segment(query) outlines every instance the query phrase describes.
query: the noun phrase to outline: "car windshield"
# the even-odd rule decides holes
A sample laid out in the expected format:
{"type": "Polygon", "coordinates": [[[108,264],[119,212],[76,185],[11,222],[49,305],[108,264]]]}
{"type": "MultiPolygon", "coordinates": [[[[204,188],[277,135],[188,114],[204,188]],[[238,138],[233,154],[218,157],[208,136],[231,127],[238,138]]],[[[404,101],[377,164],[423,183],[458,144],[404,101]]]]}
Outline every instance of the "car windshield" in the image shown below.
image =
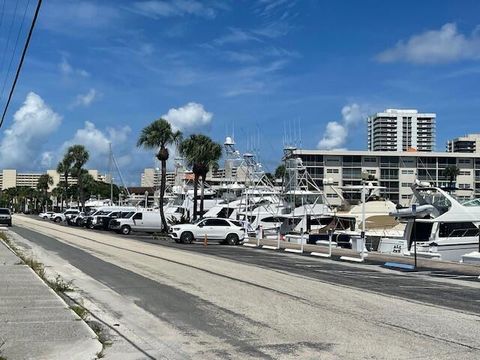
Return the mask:
{"type": "Polygon", "coordinates": [[[9,209],[2,208],[4,209],[0,209],[0,214],[10,214],[10,213],[9,209]]]}

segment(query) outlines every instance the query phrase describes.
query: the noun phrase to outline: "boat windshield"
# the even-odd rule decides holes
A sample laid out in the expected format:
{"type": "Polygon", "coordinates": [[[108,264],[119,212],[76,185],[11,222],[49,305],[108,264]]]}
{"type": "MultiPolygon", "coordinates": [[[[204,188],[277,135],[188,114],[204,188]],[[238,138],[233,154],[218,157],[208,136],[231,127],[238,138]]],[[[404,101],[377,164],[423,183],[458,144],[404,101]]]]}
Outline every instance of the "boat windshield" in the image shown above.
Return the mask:
{"type": "Polygon", "coordinates": [[[443,213],[449,210],[452,204],[450,200],[445,197],[445,195],[439,192],[434,188],[427,188],[423,189],[418,187],[414,192],[415,196],[420,204],[427,204],[432,205],[438,210],[443,213]]]}
{"type": "Polygon", "coordinates": [[[469,199],[461,201],[461,204],[464,206],[471,207],[480,206],[480,199],[476,198],[477,199],[469,199]]]}

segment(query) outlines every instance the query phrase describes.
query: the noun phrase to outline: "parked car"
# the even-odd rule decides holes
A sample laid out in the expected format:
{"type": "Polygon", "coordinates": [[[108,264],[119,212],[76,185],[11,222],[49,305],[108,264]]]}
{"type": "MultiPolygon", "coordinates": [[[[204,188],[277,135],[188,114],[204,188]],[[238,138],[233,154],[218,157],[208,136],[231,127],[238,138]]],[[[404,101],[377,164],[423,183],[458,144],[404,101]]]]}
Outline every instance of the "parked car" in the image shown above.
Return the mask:
{"type": "Polygon", "coordinates": [[[46,212],[42,212],[37,216],[42,217],[40,218],[47,220],[45,219],[50,219],[51,217],[54,213],[53,211],[48,211],[46,212]]]}
{"type": "Polygon", "coordinates": [[[133,211],[126,214],[122,217],[117,218],[110,221],[110,229],[117,232],[122,234],[127,235],[132,231],[152,232],[160,232],[162,229],[162,225],[159,212],[158,211],[144,210],[140,210],[136,211],[133,211]]]}
{"type": "Polygon", "coordinates": [[[100,228],[105,229],[109,228],[110,221],[114,218],[121,217],[121,216],[133,211],[137,208],[133,207],[103,207],[84,219],[84,224],[87,228],[92,229],[98,229],[100,228]]]}
{"type": "Polygon", "coordinates": [[[53,213],[50,218],[53,221],[58,223],[64,221],[68,220],[66,219],[74,215],[77,215],[81,212],[77,209],[68,209],[61,213],[53,213]]]}
{"type": "Polygon", "coordinates": [[[219,218],[205,218],[207,219],[202,219],[192,224],[183,224],[171,226],[169,230],[169,236],[176,242],[187,243],[191,243],[196,239],[204,239],[205,235],[209,241],[212,240],[214,241],[225,242],[231,245],[236,245],[245,238],[245,229],[240,222],[231,219],[219,218]]]}
{"type": "Polygon", "coordinates": [[[73,214],[70,216],[66,217],[66,221],[68,225],[81,226],[82,226],[83,220],[85,217],[86,216],[84,212],[80,212],[77,214],[73,214]]]}
{"type": "Polygon", "coordinates": [[[0,224],[4,224],[10,227],[12,226],[12,217],[9,209],[7,208],[0,208],[0,224]]]}

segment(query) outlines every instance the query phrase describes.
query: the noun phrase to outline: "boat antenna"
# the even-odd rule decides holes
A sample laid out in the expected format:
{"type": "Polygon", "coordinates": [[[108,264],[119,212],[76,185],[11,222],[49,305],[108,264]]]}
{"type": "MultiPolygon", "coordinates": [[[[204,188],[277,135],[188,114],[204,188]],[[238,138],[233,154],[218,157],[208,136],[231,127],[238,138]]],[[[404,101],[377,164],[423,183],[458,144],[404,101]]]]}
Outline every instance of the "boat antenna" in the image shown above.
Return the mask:
{"type": "Polygon", "coordinates": [[[109,159],[108,163],[110,179],[110,199],[112,206],[113,204],[113,176],[112,172],[113,168],[113,162],[112,158],[113,158],[112,144],[113,143],[109,142],[109,159]]]}
{"type": "Polygon", "coordinates": [[[298,122],[299,136],[300,140],[299,138],[299,148],[302,148],[302,142],[301,127],[301,122],[300,118],[298,118],[298,122]]]}

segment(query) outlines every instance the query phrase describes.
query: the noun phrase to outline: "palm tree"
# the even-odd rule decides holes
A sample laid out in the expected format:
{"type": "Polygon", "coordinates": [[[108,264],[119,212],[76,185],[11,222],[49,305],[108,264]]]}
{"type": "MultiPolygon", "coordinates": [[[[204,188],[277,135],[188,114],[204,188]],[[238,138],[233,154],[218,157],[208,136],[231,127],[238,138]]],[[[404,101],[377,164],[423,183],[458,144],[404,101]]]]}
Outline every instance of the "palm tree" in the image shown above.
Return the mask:
{"type": "Polygon", "coordinates": [[[53,178],[48,174],[44,174],[39,177],[37,184],[37,189],[43,192],[44,197],[44,201],[45,211],[47,211],[47,206],[46,204],[48,196],[48,191],[49,187],[53,185],[53,178]]]}
{"type": "Polygon", "coordinates": [[[168,226],[165,218],[163,206],[164,206],[164,197],[166,185],[166,163],[169,157],[169,152],[166,146],[179,144],[182,135],[180,131],[174,131],[168,121],[160,118],[141,130],[141,133],[137,142],[137,146],[149,149],[154,149],[156,151],[156,158],[161,162],[161,178],[159,200],[159,207],[163,230],[167,232],[168,226]]]}
{"type": "Polygon", "coordinates": [[[198,182],[200,177],[202,179],[201,190],[200,213],[203,214],[203,202],[204,188],[206,176],[211,167],[218,167],[218,161],[222,154],[222,146],[219,144],[213,141],[207,136],[199,134],[192,134],[180,144],[180,152],[185,159],[188,165],[191,166],[194,174],[194,199],[193,218],[196,219],[197,215],[197,202],[198,182]]]}
{"type": "Polygon", "coordinates": [[[66,155],[72,162],[72,167],[71,172],[76,178],[77,176],[79,201],[82,205],[82,210],[85,206],[84,191],[82,182],[83,180],[83,176],[81,176],[83,171],[83,167],[87,162],[89,158],[89,153],[83,145],[73,145],[68,148],[66,155]]]}
{"type": "Polygon", "coordinates": [[[284,178],[285,179],[286,168],[284,164],[282,164],[278,166],[275,171],[275,179],[281,179],[281,185],[283,189],[284,178]]]}
{"type": "MultiPolygon", "coordinates": [[[[57,171],[58,173],[63,175],[64,177],[64,183],[63,181],[64,189],[64,193],[66,194],[68,190],[68,178],[72,170],[73,160],[68,151],[67,151],[62,160],[58,163],[57,167],[57,171]]],[[[61,208],[63,212],[63,198],[62,200],[61,208]]]]}
{"type": "Polygon", "coordinates": [[[456,180],[457,176],[458,176],[460,171],[459,168],[454,165],[450,165],[452,166],[447,166],[444,171],[445,176],[449,178],[449,188],[452,189],[453,189],[453,185],[456,180]]]}

